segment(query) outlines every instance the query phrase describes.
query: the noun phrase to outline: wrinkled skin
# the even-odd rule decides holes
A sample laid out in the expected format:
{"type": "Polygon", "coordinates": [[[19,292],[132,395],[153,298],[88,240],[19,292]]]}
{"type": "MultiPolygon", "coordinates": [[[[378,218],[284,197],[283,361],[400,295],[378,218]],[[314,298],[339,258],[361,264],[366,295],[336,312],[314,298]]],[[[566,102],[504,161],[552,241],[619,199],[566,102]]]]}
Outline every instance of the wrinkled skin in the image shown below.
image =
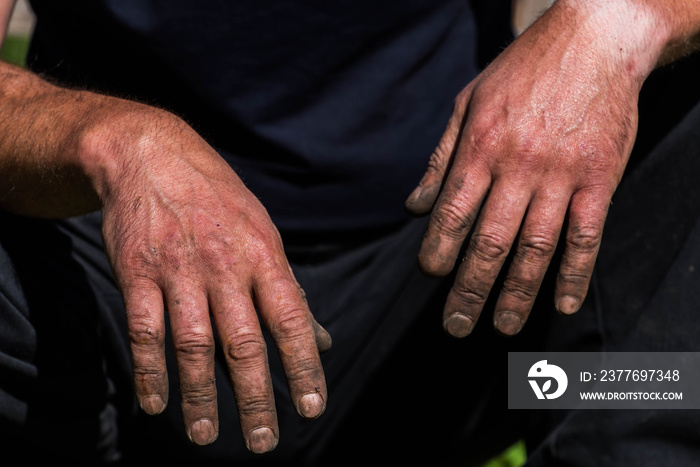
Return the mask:
{"type": "Polygon", "coordinates": [[[458,95],[450,121],[418,187],[407,200],[407,208],[415,214],[430,214],[429,226],[419,254],[419,265],[429,275],[444,276],[454,268],[464,241],[471,234],[444,309],[444,326],[449,333],[460,338],[470,333],[510,252],[515,250],[495,306],[494,325],[501,333],[508,335],[518,334],[529,314],[562,233],[563,251],[554,297],[556,308],[563,313],[575,313],[585,298],[602,235],[606,214],[631,152],[637,128],[637,101],[642,79],[628,71],[631,62],[618,56],[594,55],[596,42],[587,33],[587,23],[571,23],[572,13],[560,5],[524,33],[458,95]],[[559,21],[562,15],[569,15],[569,21],[559,21]]]}
{"type": "MultiPolygon", "coordinates": [[[[330,347],[330,337],[314,320],[284,255],[281,239],[264,208],[217,153],[182,122],[160,113],[150,120],[146,137],[130,138],[138,144],[121,148],[128,156],[118,170],[121,183],[107,183],[110,188],[102,191],[104,244],[125,300],[137,397],[146,413],[160,413],[167,403],[168,385],[164,352],[165,321],[164,310],[168,311],[178,366],[185,425],[191,441],[205,445],[217,439],[218,427],[214,365],[214,338],[210,313],[220,337],[236,395],[242,429],[251,452],[265,452],[274,448],[279,436],[266,348],[255,307],[276,342],[286,372],[291,396],[301,417],[315,418],[324,411],[327,393],[318,351],[330,347]],[[165,135],[181,134],[176,144],[165,135]],[[153,132],[153,124],[163,127],[153,132]]],[[[83,152],[104,152],[104,136],[98,128],[95,138],[84,138],[83,152]]]]}
{"type": "MultiPolygon", "coordinates": [[[[259,454],[274,449],[279,436],[267,359],[258,316],[273,338],[284,365],[292,400],[301,416],[312,419],[323,413],[328,395],[318,353],[330,347],[330,337],[314,320],[288,264],[278,234],[263,207],[232,170],[188,125],[173,115],[133,102],[54,86],[26,70],[0,62],[0,208],[26,216],[63,217],[103,208],[103,234],[106,251],[125,300],[137,398],[146,413],[160,413],[167,403],[168,383],[164,354],[165,310],[169,315],[178,365],[186,430],[193,442],[204,445],[216,439],[218,428],[214,374],[214,321],[230,370],[245,441],[250,450],[259,454]]],[[[442,277],[454,268],[466,237],[470,239],[444,310],[445,328],[456,337],[469,334],[510,250],[515,252],[494,312],[497,329],[506,334],[517,333],[527,317],[562,231],[565,244],[555,295],[556,307],[565,314],[576,311],[585,297],[610,201],[629,157],[637,126],[636,100],[643,81],[657,63],[670,61],[699,43],[700,13],[696,0],[560,0],[457,96],[453,115],[418,188],[406,202],[411,212],[432,215],[418,261],[426,273],[442,277]]],[[[10,8],[0,8],[0,28],[6,23],[10,8]]]]}

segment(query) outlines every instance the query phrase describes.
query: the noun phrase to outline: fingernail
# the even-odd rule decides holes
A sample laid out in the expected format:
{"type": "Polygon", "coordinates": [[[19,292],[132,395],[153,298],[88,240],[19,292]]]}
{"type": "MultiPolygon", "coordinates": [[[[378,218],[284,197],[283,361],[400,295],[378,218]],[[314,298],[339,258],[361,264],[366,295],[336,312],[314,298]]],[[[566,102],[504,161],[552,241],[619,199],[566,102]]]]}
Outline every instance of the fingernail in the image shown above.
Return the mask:
{"type": "Polygon", "coordinates": [[[451,335],[459,338],[464,337],[470,334],[474,324],[472,319],[465,315],[455,313],[447,318],[444,322],[444,329],[451,335]]]}
{"type": "Polygon", "coordinates": [[[206,419],[202,419],[195,422],[191,425],[189,436],[192,442],[199,445],[206,445],[212,443],[217,438],[218,434],[211,420],[206,419]]]}
{"type": "Polygon", "coordinates": [[[578,299],[572,296],[567,295],[561,298],[558,303],[558,309],[561,313],[568,314],[572,314],[578,311],[580,307],[580,303],[578,299]]]}
{"type": "Polygon", "coordinates": [[[311,419],[319,417],[325,409],[325,404],[322,396],[318,393],[314,392],[302,396],[299,401],[299,412],[304,418],[311,419]]]}
{"type": "Polygon", "coordinates": [[[152,415],[156,415],[160,413],[165,409],[165,405],[161,397],[157,395],[150,395],[142,398],[140,402],[141,407],[147,414],[152,415]]]}
{"type": "Polygon", "coordinates": [[[320,353],[326,352],[332,348],[332,336],[319,324],[314,320],[312,321],[313,325],[314,331],[317,347],[320,353]]]}
{"type": "Polygon", "coordinates": [[[420,196],[422,191],[422,188],[419,184],[412,192],[406,200],[405,204],[408,206],[412,205],[420,196]]]}
{"type": "Polygon", "coordinates": [[[267,427],[262,427],[252,430],[249,434],[247,441],[247,445],[249,450],[254,453],[259,454],[265,453],[271,451],[276,447],[278,440],[271,429],[267,427]]]}
{"type": "Polygon", "coordinates": [[[495,327],[502,333],[508,335],[514,335],[521,331],[523,324],[522,318],[518,315],[514,313],[510,312],[502,312],[496,316],[495,323],[495,327]]]}

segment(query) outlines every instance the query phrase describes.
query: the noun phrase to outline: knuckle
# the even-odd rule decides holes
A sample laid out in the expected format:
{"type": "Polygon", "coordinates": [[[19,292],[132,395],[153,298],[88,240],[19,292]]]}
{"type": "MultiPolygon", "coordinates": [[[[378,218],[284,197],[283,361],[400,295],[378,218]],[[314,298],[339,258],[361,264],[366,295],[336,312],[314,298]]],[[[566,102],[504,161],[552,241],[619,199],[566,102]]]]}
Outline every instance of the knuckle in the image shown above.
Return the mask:
{"type": "Polygon", "coordinates": [[[588,283],[589,278],[590,274],[586,271],[577,268],[562,266],[557,276],[557,282],[561,285],[565,285],[580,286],[588,283]]]}
{"type": "Polygon", "coordinates": [[[476,257],[482,261],[490,263],[504,261],[511,247],[511,242],[502,235],[494,232],[478,232],[473,235],[470,244],[470,252],[476,257]]]}
{"type": "Polygon", "coordinates": [[[572,249],[575,252],[588,253],[592,253],[596,252],[600,244],[601,236],[601,232],[598,227],[586,226],[573,226],[570,230],[567,236],[567,247],[572,249]]]}
{"type": "Polygon", "coordinates": [[[608,178],[605,174],[611,173],[613,169],[618,170],[623,163],[619,155],[625,153],[626,149],[624,146],[626,138],[616,139],[601,138],[594,143],[586,144],[584,148],[580,148],[580,155],[585,164],[585,169],[589,175],[602,175],[602,179],[608,178]]]}
{"type": "Polygon", "coordinates": [[[474,217],[469,208],[461,200],[460,196],[453,196],[447,201],[441,204],[439,208],[433,215],[433,220],[438,231],[452,238],[460,238],[464,237],[474,221],[474,217]]]}
{"type": "Polygon", "coordinates": [[[273,333],[277,340],[287,341],[300,339],[305,336],[313,336],[313,326],[309,315],[306,310],[294,305],[282,305],[276,312],[274,322],[270,325],[270,329],[273,333]]]}
{"type": "Polygon", "coordinates": [[[217,232],[206,235],[199,244],[199,253],[206,265],[220,272],[229,272],[235,270],[238,261],[238,257],[235,253],[235,244],[236,240],[231,236],[217,232]]]}
{"type": "Polygon", "coordinates": [[[505,278],[502,288],[502,293],[509,295],[521,302],[530,302],[534,301],[537,295],[539,284],[514,278],[505,278]]]}
{"type": "Polygon", "coordinates": [[[182,404],[191,407],[201,407],[210,406],[216,403],[217,395],[214,382],[213,380],[207,380],[205,384],[187,384],[181,380],[182,404]]]}
{"type": "Polygon", "coordinates": [[[164,343],[164,337],[160,326],[148,320],[144,319],[137,320],[132,318],[129,323],[128,330],[129,341],[133,346],[142,347],[161,347],[164,343]]]}
{"type": "Polygon", "coordinates": [[[440,174],[445,172],[447,165],[447,163],[451,150],[447,148],[447,143],[442,139],[434,150],[429,159],[426,171],[427,174],[434,175],[440,174]]]}
{"type": "Polygon", "coordinates": [[[213,357],[215,350],[215,343],[212,334],[201,332],[190,332],[179,336],[174,341],[174,349],[180,358],[186,358],[195,361],[200,361],[203,359],[209,359],[213,357]]]}
{"type": "Polygon", "coordinates": [[[236,336],[230,339],[226,347],[226,354],[228,358],[238,366],[246,366],[259,365],[266,355],[266,345],[260,333],[250,330],[246,331],[239,331],[236,336]]]}
{"type": "Polygon", "coordinates": [[[140,400],[142,396],[150,396],[154,394],[160,394],[163,401],[166,401],[168,396],[168,381],[165,369],[161,371],[138,371],[135,366],[133,378],[135,394],[140,400]]]}
{"type": "Polygon", "coordinates": [[[508,143],[511,148],[512,153],[516,156],[517,163],[513,169],[520,172],[529,170],[540,169],[548,170],[547,163],[551,158],[547,156],[552,154],[551,144],[540,135],[534,135],[528,132],[516,131],[511,133],[510,138],[508,143]]]}
{"type": "Polygon", "coordinates": [[[287,363],[287,378],[290,383],[309,380],[319,380],[323,377],[323,373],[316,358],[309,356],[306,357],[298,356],[291,361],[287,363]]]}
{"type": "Polygon", "coordinates": [[[125,244],[120,246],[118,255],[114,258],[116,266],[120,276],[124,279],[129,279],[129,283],[133,282],[138,283],[139,279],[154,278],[162,262],[162,257],[158,247],[143,243],[125,242],[125,244]]]}
{"type": "Polygon", "coordinates": [[[236,227],[224,226],[201,233],[198,237],[196,245],[198,255],[206,266],[215,272],[225,274],[235,273],[242,268],[256,268],[261,271],[275,271],[280,264],[281,240],[276,230],[268,225],[264,219],[260,219],[250,216],[244,215],[236,227]]]}
{"type": "Polygon", "coordinates": [[[472,153],[487,156],[502,152],[502,135],[505,134],[499,119],[495,115],[489,116],[482,115],[473,119],[469,127],[468,136],[467,140],[472,153]]]}
{"type": "Polygon", "coordinates": [[[251,264],[260,271],[267,272],[268,276],[271,278],[278,274],[283,274],[286,268],[284,268],[282,259],[284,256],[280,241],[275,236],[260,234],[254,236],[247,242],[246,249],[246,256],[251,264]]]}
{"type": "Polygon", "coordinates": [[[549,260],[553,255],[556,249],[556,240],[554,240],[550,237],[542,236],[527,236],[522,238],[518,247],[516,254],[517,259],[525,263],[540,263],[549,260]]]}
{"type": "Polygon", "coordinates": [[[152,362],[147,363],[141,362],[136,362],[133,366],[133,376],[136,392],[143,394],[149,394],[154,392],[163,393],[167,391],[167,373],[165,368],[152,362]]]}
{"type": "Polygon", "coordinates": [[[272,400],[263,393],[256,393],[254,394],[247,394],[245,395],[237,394],[238,406],[239,415],[244,418],[274,412],[274,404],[272,400]]]}
{"type": "Polygon", "coordinates": [[[455,283],[452,289],[452,292],[459,303],[468,308],[479,307],[485,303],[489,294],[488,290],[484,290],[468,286],[461,283],[455,283]]]}

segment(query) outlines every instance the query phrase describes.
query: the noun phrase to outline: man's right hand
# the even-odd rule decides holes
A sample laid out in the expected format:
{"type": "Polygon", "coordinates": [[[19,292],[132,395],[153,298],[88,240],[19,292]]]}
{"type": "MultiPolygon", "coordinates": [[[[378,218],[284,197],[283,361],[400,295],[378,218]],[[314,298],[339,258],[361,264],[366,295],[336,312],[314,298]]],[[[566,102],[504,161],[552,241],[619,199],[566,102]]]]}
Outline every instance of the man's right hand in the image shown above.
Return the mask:
{"type": "Polygon", "coordinates": [[[279,235],[263,207],[223,159],[183,121],[165,111],[119,99],[56,87],[25,70],[0,62],[0,189],[0,208],[22,215],[40,217],[73,216],[103,207],[103,235],[105,248],[125,301],[137,398],[145,411],[155,415],[163,410],[169,397],[164,348],[165,324],[164,309],[168,311],[180,382],[185,426],[190,439],[197,444],[211,443],[218,435],[217,398],[214,376],[214,335],[212,319],[217,330],[233,384],[243,434],[248,448],[257,454],[275,448],[279,435],[266,349],[260,325],[261,320],[275,341],[285,371],[292,400],[301,416],[314,419],[326,409],[327,392],[319,352],[330,347],[330,336],[315,322],[286,259],[279,235]]]}
{"type": "Polygon", "coordinates": [[[184,122],[164,112],[150,110],[113,116],[88,131],[79,149],[86,160],[100,161],[95,187],[103,206],[103,233],[105,248],[125,301],[137,398],[145,412],[155,415],[164,409],[168,399],[168,381],[164,351],[165,322],[164,309],[168,311],[180,381],[185,427],[192,442],[205,445],[216,439],[218,433],[217,398],[214,376],[214,339],[210,316],[216,325],[233,385],[246,446],[256,454],[274,449],[279,435],[265,343],[257,312],[276,343],[298,414],[306,418],[317,418],[325,409],[327,394],[316,338],[322,351],[331,344],[328,334],[314,321],[301,290],[287,262],[279,235],[266,211],[223,159],[184,122]]]}

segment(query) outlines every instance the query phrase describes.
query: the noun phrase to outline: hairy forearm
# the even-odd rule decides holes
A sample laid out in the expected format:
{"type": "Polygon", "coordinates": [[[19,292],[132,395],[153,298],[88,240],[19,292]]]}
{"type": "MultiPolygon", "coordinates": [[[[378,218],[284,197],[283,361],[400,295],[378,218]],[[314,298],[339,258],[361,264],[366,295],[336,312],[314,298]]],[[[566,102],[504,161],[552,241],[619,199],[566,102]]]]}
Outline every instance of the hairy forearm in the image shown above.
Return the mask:
{"type": "Polygon", "coordinates": [[[27,70],[0,62],[0,209],[29,216],[44,217],[64,217],[85,213],[99,208],[110,183],[118,180],[124,161],[120,156],[129,155],[139,157],[134,149],[147,138],[146,126],[165,116],[174,123],[177,119],[159,110],[132,102],[84,91],[71,90],[52,85],[27,70]],[[129,141],[132,146],[128,150],[118,141],[129,141]]]}
{"type": "Polygon", "coordinates": [[[696,51],[700,48],[700,0],[666,0],[662,2],[647,0],[643,0],[644,6],[652,10],[654,15],[665,25],[667,36],[662,42],[664,46],[657,65],[662,65],[673,61],[683,56],[696,51]]]}
{"type": "Polygon", "coordinates": [[[82,170],[77,153],[77,136],[81,124],[90,115],[90,104],[84,93],[68,91],[49,84],[28,71],[0,62],[0,175],[0,208],[27,215],[46,216],[59,216],[77,214],[95,209],[98,205],[89,181],[82,170]]]}

